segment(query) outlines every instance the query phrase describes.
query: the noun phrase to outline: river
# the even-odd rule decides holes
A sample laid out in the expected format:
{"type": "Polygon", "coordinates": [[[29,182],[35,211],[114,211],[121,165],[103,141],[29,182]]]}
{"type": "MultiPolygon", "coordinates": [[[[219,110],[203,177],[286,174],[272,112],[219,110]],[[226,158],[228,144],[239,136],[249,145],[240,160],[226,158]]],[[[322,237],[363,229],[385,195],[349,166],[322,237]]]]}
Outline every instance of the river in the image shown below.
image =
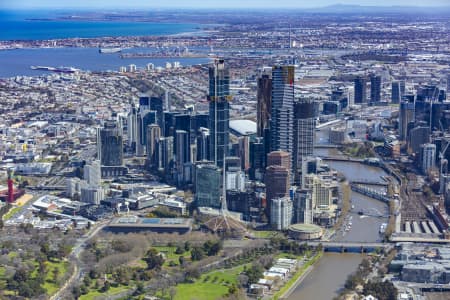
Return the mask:
{"type": "MultiPolygon", "coordinates": [[[[294,291],[288,299],[291,300],[306,299],[329,300],[336,296],[342,288],[348,275],[352,273],[356,270],[357,265],[361,262],[363,255],[357,254],[349,254],[325,253],[322,259],[316,264],[311,272],[294,291]]],[[[340,241],[350,241],[373,242],[381,241],[382,238],[379,233],[380,224],[388,222],[388,208],[386,204],[354,192],[351,192],[351,200],[353,207],[349,213],[344,224],[348,226],[351,222],[351,227],[348,231],[342,230],[338,231],[333,238],[333,240],[340,241]],[[383,215],[383,217],[376,217],[357,214],[361,210],[372,215],[383,215]]],[[[349,180],[367,180],[372,181],[381,180],[381,176],[388,176],[382,169],[358,163],[343,162],[337,161],[327,161],[326,163],[332,168],[343,174],[349,180]]],[[[315,149],[316,156],[335,156],[339,155],[336,149],[315,149]]],[[[318,143],[327,144],[326,134],[327,130],[316,131],[318,143]]]]}
{"type": "Polygon", "coordinates": [[[331,300],[336,296],[343,287],[348,274],[354,272],[361,261],[363,256],[360,254],[353,254],[325,253],[319,261],[314,266],[311,272],[301,283],[288,298],[290,300],[331,300]]]}

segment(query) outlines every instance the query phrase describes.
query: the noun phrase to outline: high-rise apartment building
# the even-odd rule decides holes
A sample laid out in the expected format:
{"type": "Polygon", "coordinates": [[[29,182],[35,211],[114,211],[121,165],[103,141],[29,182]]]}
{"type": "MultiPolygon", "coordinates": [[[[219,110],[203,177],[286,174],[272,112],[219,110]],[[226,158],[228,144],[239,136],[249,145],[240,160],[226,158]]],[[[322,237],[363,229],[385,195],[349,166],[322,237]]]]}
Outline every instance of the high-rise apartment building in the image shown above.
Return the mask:
{"type": "Polygon", "coordinates": [[[294,108],[294,145],[293,149],[294,175],[294,179],[296,183],[299,183],[301,178],[302,164],[307,157],[313,155],[315,130],[315,111],[314,113],[315,106],[314,102],[309,100],[301,100],[303,101],[296,102],[294,108]]]}
{"type": "Polygon", "coordinates": [[[277,198],[281,198],[289,196],[290,180],[290,175],[289,170],[285,167],[278,165],[271,165],[266,168],[265,178],[266,190],[266,199],[270,207],[270,200],[277,198]]]}
{"type": "Polygon", "coordinates": [[[262,137],[264,133],[264,129],[269,128],[269,124],[271,117],[271,111],[272,89],[272,75],[267,69],[263,69],[261,75],[257,81],[257,136],[262,137]]]}
{"type": "Polygon", "coordinates": [[[229,149],[229,101],[231,101],[231,96],[229,90],[230,77],[228,67],[227,69],[223,60],[216,60],[213,66],[209,68],[209,93],[208,97],[209,105],[209,119],[210,141],[210,158],[218,167],[223,167],[224,159],[228,155],[229,149]]]}
{"type": "Polygon", "coordinates": [[[149,164],[151,167],[155,167],[157,164],[157,148],[158,142],[161,136],[161,128],[156,124],[152,124],[148,126],[147,131],[147,157],[149,164]]]}
{"type": "Polygon", "coordinates": [[[284,197],[282,198],[276,198],[271,200],[270,203],[271,207],[270,212],[270,222],[273,228],[277,230],[282,230],[286,229],[291,225],[293,210],[293,204],[289,197],[284,197]]]}
{"type": "Polygon", "coordinates": [[[293,129],[294,115],[294,76],[295,71],[294,66],[274,66],[272,72],[272,100],[271,111],[270,134],[270,147],[271,151],[281,150],[292,154],[294,141],[293,129]]]}

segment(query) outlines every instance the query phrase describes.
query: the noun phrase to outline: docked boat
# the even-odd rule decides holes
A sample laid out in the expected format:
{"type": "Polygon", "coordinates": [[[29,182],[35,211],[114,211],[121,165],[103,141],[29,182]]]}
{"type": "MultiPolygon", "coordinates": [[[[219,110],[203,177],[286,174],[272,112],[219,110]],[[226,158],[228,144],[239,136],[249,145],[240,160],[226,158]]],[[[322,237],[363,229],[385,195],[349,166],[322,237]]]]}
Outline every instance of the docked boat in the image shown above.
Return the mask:
{"type": "Polygon", "coordinates": [[[40,70],[53,72],[64,73],[74,73],[81,70],[71,67],[64,67],[62,66],[58,67],[40,66],[31,66],[30,68],[33,70],[40,70]]]}
{"type": "Polygon", "coordinates": [[[55,68],[54,67],[42,66],[31,66],[30,68],[33,70],[38,70],[51,71],[55,71],[55,68]]]}
{"type": "Polygon", "coordinates": [[[99,53],[105,54],[109,54],[121,52],[122,50],[122,48],[118,47],[114,47],[112,48],[99,48],[99,53]]]}
{"type": "Polygon", "coordinates": [[[53,69],[54,72],[67,73],[74,73],[80,70],[72,67],[58,67],[53,69]]]}

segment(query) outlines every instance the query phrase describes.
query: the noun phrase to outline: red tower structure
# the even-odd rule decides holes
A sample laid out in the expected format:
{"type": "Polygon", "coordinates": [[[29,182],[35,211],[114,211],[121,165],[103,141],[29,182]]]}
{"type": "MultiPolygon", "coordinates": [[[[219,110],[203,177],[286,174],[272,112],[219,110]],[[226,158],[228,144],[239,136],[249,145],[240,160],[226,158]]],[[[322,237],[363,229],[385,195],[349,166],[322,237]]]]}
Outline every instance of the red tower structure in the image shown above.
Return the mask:
{"type": "Polygon", "coordinates": [[[8,193],[7,202],[9,203],[13,203],[14,201],[14,190],[13,181],[12,177],[13,177],[11,168],[10,170],[9,168],[8,173],[8,178],[7,182],[8,188],[8,193]]]}

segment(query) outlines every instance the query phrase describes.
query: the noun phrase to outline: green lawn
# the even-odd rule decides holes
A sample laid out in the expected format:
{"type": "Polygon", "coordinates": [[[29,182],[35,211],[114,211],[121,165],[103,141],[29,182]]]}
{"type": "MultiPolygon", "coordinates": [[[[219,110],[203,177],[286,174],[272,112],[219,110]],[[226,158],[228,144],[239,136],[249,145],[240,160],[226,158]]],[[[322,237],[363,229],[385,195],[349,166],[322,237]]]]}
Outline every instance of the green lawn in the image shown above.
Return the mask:
{"type": "Polygon", "coordinates": [[[180,284],[176,286],[177,292],[173,300],[189,300],[193,299],[208,300],[214,300],[220,298],[228,293],[228,289],[231,284],[236,284],[238,275],[243,272],[244,266],[243,265],[230,269],[225,269],[211,272],[204,274],[192,284],[180,284]]]}
{"type": "Polygon", "coordinates": [[[103,293],[103,292],[96,291],[92,291],[85,295],[80,296],[79,299],[80,300],[93,300],[97,297],[102,296],[112,296],[120,293],[125,291],[129,289],[129,287],[121,286],[117,286],[119,287],[111,287],[108,292],[103,293]]]}
{"type": "Polygon", "coordinates": [[[268,239],[275,237],[281,237],[285,236],[280,232],[276,231],[252,231],[253,235],[257,238],[268,239]]]}
{"type": "MultiPolygon", "coordinates": [[[[191,255],[191,251],[187,251],[180,255],[175,253],[177,247],[160,246],[156,246],[152,248],[154,248],[159,252],[164,254],[165,258],[164,266],[168,267],[170,262],[172,261],[173,262],[177,265],[179,265],[179,258],[180,256],[184,256],[187,260],[190,260],[191,255]]],[[[145,266],[145,261],[144,264],[145,266]]]]}
{"type": "Polygon", "coordinates": [[[64,261],[60,261],[58,262],[48,262],[46,263],[47,269],[45,279],[45,283],[44,281],[43,288],[47,291],[47,295],[52,295],[58,290],[59,286],[59,285],[54,283],[53,280],[53,270],[58,268],[59,272],[58,278],[62,278],[65,274],[67,271],[69,264],[68,262],[64,261]]]}
{"type": "Polygon", "coordinates": [[[9,219],[16,213],[19,211],[20,211],[21,207],[13,207],[15,208],[11,208],[8,213],[3,216],[3,218],[5,221],[9,219]]]}

